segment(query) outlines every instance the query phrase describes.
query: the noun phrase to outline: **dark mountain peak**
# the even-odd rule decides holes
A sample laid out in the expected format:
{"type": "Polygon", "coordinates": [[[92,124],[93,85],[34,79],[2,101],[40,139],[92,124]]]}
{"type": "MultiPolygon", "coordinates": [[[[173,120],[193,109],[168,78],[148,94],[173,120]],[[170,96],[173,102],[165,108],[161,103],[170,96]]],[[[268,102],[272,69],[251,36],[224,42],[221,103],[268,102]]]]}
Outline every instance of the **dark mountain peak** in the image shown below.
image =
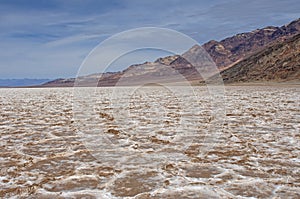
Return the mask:
{"type": "Polygon", "coordinates": [[[178,55],[174,55],[172,56],[168,56],[163,58],[159,58],[153,63],[159,63],[165,65],[170,65],[171,63],[172,62],[178,58],[180,56],[178,55]]]}
{"type": "Polygon", "coordinates": [[[172,68],[185,67],[189,67],[191,65],[186,59],[181,56],[178,56],[175,60],[170,63],[170,66],[174,67],[172,68]]]}
{"type": "Polygon", "coordinates": [[[300,19],[296,19],[298,20],[295,20],[291,22],[289,24],[283,25],[281,28],[280,26],[280,30],[281,30],[283,35],[292,36],[299,33],[300,31],[300,19]]]}
{"type": "Polygon", "coordinates": [[[293,28],[293,27],[297,29],[299,28],[300,24],[300,18],[297,19],[281,27],[282,28],[286,27],[289,28],[293,28]]]}

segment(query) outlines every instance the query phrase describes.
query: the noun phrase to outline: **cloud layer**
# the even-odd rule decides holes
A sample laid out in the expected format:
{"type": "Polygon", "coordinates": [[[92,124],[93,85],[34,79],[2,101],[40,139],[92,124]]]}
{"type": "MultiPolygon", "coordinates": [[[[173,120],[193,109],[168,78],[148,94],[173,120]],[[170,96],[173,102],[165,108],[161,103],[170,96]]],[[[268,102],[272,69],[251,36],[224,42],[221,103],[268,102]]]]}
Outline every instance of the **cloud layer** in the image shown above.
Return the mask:
{"type": "MultiPolygon", "coordinates": [[[[188,35],[200,43],[213,39],[218,40],[231,35],[270,25],[281,25],[299,17],[300,4],[295,0],[278,1],[274,0],[255,0],[251,1],[241,0],[231,0],[227,1],[215,0],[206,1],[192,0],[183,1],[175,0],[148,0],[144,1],[134,0],[125,0],[121,1],[115,0],[80,0],[66,1],[52,0],[46,1],[30,0],[26,1],[16,0],[0,2],[0,37],[1,41],[0,58],[0,78],[50,78],[75,76],[84,57],[98,44],[105,39],[119,32],[133,28],[146,27],[158,27],[174,29],[188,35]]],[[[149,60],[153,59],[160,55],[156,53],[150,53],[149,60]]]]}

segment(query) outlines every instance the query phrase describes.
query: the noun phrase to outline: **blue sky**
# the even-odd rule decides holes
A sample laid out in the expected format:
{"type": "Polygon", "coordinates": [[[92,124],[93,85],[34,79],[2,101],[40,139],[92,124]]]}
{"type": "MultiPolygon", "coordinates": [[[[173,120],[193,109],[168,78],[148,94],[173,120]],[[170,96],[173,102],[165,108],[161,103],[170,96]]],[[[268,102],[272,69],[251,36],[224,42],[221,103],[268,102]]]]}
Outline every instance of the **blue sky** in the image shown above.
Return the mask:
{"type": "MultiPolygon", "coordinates": [[[[130,29],[148,26],[174,29],[191,37],[201,44],[211,39],[218,40],[239,33],[270,25],[280,26],[300,17],[300,7],[299,0],[287,0],[283,1],[271,0],[230,0],[224,1],[216,0],[119,0],[19,0],[0,0],[0,39],[1,43],[0,54],[0,78],[46,78],[69,77],[75,76],[83,60],[94,47],[102,41],[115,34],[130,29]]],[[[154,59],[159,53],[150,54],[148,59],[154,59]]]]}

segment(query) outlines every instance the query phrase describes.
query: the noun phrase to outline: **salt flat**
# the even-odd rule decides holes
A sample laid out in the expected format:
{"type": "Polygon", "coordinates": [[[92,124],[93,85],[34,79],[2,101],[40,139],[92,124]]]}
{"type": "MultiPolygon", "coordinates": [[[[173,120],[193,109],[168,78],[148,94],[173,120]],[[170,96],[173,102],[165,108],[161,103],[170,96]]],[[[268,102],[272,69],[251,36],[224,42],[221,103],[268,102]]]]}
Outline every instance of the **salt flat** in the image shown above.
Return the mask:
{"type": "Polygon", "coordinates": [[[128,95],[130,89],[125,87],[121,89],[111,88],[82,88],[0,89],[0,161],[1,165],[0,176],[0,197],[29,198],[191,198],[300,198],[300,193],[300,86],[231,86],[225,87],[222,104],[216,105],[209,92],[203,87],[195,87],[192,93],[181,87],[174,91],[159,87],[141,88],[128,95]]]}

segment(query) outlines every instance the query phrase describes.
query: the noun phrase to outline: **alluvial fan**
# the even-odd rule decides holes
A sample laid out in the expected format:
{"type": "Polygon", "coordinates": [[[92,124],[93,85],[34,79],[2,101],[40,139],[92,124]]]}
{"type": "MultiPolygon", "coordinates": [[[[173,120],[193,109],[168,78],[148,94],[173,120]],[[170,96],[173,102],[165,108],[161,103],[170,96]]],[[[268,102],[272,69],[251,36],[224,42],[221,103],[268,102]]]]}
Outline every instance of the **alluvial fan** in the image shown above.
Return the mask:
{"type": "Polygon", "coordinates": [[[226,86],[224,117],[216,129],[214,109],[211,97],[204,87],[195,87],[192,94],[183,87],[179,87],[172,92],[156,85],[155,87],[144,87],[132,92],[129,99],[124,96],[131,88],[124,87],[117,92],[112,88],[78,88],[84,94],[81,98],[74,100],[74,88],[24,89],[0,89],[0,163],[0,198],[19,198],[136,198],[140,199],[163,198],[300,198],[300,114],[300,86],[226,86]]]}

